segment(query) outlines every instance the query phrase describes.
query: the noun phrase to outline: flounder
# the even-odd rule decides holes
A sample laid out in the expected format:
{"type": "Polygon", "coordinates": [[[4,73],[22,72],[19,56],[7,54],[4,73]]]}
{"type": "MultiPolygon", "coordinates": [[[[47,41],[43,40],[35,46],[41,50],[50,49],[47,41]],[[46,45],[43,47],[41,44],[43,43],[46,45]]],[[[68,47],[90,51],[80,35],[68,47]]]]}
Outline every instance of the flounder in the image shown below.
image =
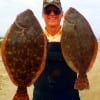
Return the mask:
{"type": "Polygon", "coordinates": [[[45,38],[43,34],[43,32],[40,25],[38,21],[34,15],[34,13],[29,9],[27,9],[19,14],[16,18],[12,25],[11,25],[9,29],[6,33],[4,37],[1,50],[2,50],[2,58],[6,69],[13,83],[17,86],[18,86],[17,91],[13,99],[14,100],[29,100],[29,97],[27,93],[27,86],[29,86],[35,82],[35,81],[39,76],[43,70],[44,68],[46,56],[46,42],[45,38]]]}
{"type": "Polygon", "coordinates": [[[75,88],[81,90],[90,88],[89,87],[89,82],[87,76],[87,72],[91,69],[96,58],[98,48],[98,44],[95,36],[93,32],[91,27],[85,17],[79,12],[74,8],[70,7],[66,12],[64,18],[62,33],[61,44],[62,52],[66,62],[67,62],[70,68],[77,73],[78,73],[78,78],[77,78],[74,86],[75,88]]]}

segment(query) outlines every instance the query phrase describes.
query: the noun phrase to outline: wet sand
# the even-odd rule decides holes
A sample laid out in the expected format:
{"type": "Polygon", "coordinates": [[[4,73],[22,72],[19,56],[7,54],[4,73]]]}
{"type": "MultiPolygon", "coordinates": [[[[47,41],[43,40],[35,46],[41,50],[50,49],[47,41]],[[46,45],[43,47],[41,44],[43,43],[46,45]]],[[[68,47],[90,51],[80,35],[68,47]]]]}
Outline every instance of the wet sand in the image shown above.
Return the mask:
{"type": "MultiPolygon", "coordinates": [[[[100,100],[100,85],[99,87],[100,81],[100,44],[99,42],[99,47],[97,57],[92,69],[91,69],[89,73],[88,71],[88,77],[90,85],[90,89],[88,90],[80,91],[80,94],[81,100],[100,100]]],[[[12,82],[9,78],[4,66],[2,62],[2,60],[0,57],[0,100],[12,100],[13,97],[15,93],[17,88],[12,82]]],[[[33,86],[29,86],[31,87],[28,87],[28,92],[30,99],[31,100],[32,100],[33,86]]]]}

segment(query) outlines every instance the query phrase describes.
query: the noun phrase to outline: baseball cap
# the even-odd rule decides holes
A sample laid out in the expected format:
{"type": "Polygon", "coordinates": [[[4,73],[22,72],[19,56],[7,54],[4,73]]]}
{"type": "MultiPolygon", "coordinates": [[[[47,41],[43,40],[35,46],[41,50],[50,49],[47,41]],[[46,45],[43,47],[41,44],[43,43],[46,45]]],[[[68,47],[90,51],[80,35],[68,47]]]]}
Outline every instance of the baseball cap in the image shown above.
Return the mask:
{"type": "Polygon", "coordinates": [[[50,5],[52,5],[60,9],[61,12],[62,10],[62,8],[60,0],[43,0],[43,9],[50,5]]]}

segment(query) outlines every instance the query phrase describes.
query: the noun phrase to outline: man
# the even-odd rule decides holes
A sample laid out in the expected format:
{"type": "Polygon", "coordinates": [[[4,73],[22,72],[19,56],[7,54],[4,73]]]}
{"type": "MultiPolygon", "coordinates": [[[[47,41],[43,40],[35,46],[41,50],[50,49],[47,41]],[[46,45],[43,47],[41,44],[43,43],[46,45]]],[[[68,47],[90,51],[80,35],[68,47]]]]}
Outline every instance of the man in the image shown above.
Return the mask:
{"type": "Polygon", "coordinates": [[[44,32],[47,37],[49,42],[52,41],[60,42],[61,34],[61,25],[60,24],[62,16],[63,18],[63,13],[61,5],[61,3],[59,3],[59,0],[53,1],[49,2],[51,1],[48,1],[44,0],[43,7],[43,11],[42,15],[44,19],[45,23],[46,28],[45,26],[45,32],[44,32]],[[58,3],[55,3],[56,2],[58,3]]]}
{"type": "Polygon", "coordinates": [[[33,100],[80,100],[78,91],[74,89],[74,83],[76,79],[77,75],[77,74],[70,69],[66,63],[64,59],[61,51],[61,47],[60,43],[62,32],[62,28],[60,23],[63,16],[63,11],[62,9],[60,0],[44,0],[43,2],[43,6],[42,15],[45,22],[45,27],[44,34],[46,35],[48,43],[47,44],[47,58],[45,68],[41,75],[40,76],[36,81],[34,85],[33,98],[33,100]]]}

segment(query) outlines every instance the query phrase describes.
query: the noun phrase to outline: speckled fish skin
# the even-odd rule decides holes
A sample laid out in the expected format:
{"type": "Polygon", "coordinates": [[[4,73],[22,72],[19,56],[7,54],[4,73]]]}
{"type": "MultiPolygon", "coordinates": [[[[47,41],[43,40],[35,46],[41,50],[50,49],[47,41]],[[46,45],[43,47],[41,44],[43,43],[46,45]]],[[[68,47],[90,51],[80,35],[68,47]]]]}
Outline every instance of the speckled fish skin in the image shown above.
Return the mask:
{"type": "MultiPolygon", "coordinates": [[[[46,43],[45,38],[43,34],[43,32],[40,25],[38,21],[31,10],[28,9],[18,15],[17,16],[14,22],[6,33],[2,44],[2,58],[5,66],[10,77],[14,84],[18,86],[18,88],[19,96],[21,92],[22,94],[27,91],[23,89],[32,84],[34,84],[35,81],[39,76],[43,70],[44,68],[46,56],[46,43]]],[[[29,100],[27,99],[20,99],[21,97],[20,95],[20,98],[13,100],[29,100]]]]}
{"type": "MultiPolygon", "coordinates": [[[[82,78],[84,82],[84,78],[86,79],[87,83],[84,85],[88,84],[89,85],[88,81],[86,74],[93,66],[93,64],[96,58],[98,48],[98,44],[95,36],[88,22],[85,17],[81,14],[74,8],[70,7],[65,14],[64,19],[63,27],[62,32],[63,34],[62,35],[61,42],[62,52],[66,62],[68,63],[71,69],[79,74],[79,78],[81,79],[82,78]]],[[[85,87],[83,87],[80,86],[84,84],[81,84],[79,83],[80,87],[79,85],[80,88],[77,87],[78,89],[83,90],[85,87]]],[[[89,86],[86,87],[87,88],[89,88],[89,86]]]]}

